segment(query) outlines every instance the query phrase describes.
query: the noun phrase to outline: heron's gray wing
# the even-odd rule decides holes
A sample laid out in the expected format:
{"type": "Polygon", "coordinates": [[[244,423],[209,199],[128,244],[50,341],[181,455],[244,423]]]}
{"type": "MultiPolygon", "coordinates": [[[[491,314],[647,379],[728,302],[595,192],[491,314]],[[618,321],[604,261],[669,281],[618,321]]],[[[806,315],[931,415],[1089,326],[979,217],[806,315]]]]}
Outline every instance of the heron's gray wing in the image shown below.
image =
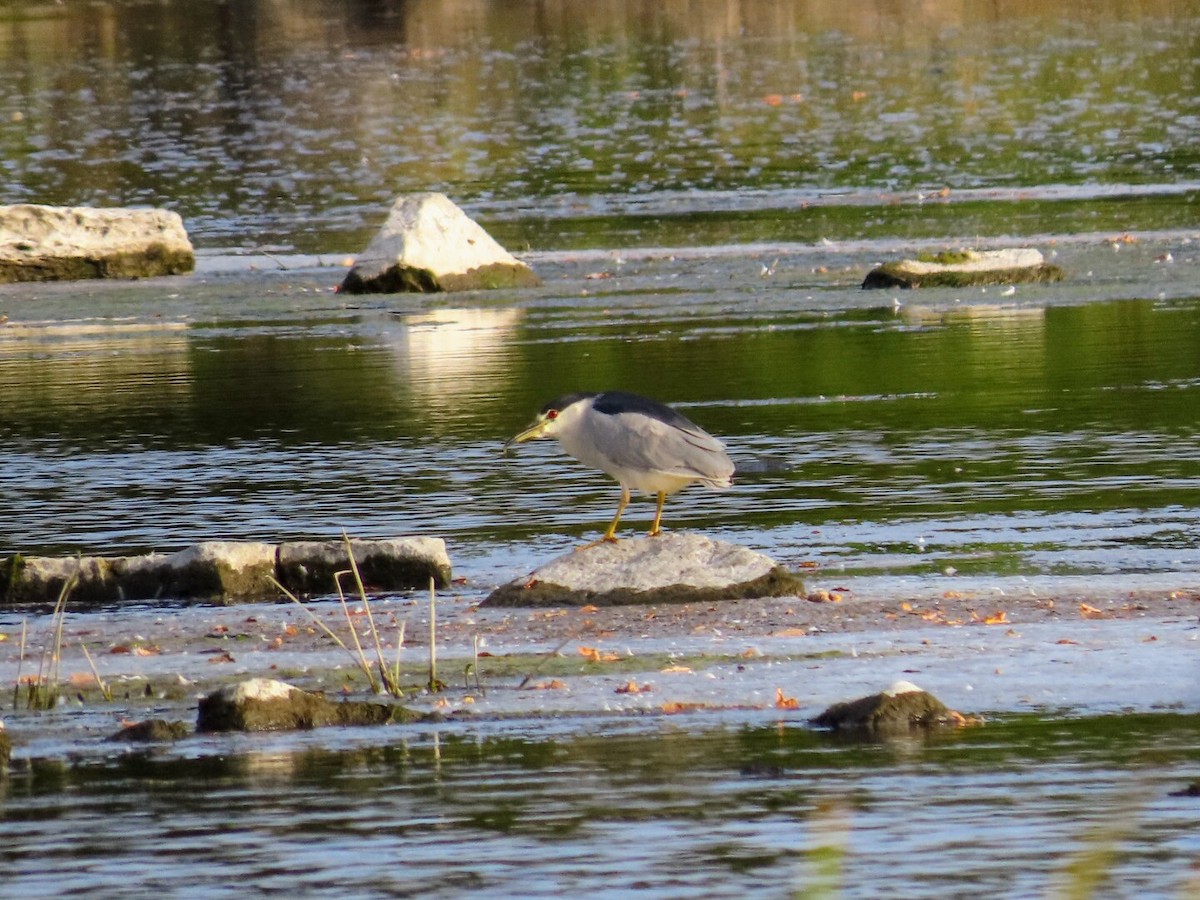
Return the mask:
{"type": "Polygon", "coordinates": [[[639,410],[627,410],[621,412],[596,416],[592,421],[593,433],[590,438],[609,460],[622,468],[656,472],[689,477],[717,486],[728,484],[734,468],[721,442],[679,414],[658,417],[639,410]]]}

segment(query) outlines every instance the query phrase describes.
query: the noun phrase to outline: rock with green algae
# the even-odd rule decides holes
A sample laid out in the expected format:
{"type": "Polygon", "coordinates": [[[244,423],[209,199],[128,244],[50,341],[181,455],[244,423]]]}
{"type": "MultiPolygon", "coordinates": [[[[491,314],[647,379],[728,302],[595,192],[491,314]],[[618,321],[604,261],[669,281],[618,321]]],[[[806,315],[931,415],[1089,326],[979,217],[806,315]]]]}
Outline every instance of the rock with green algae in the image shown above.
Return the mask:
{"type": "Polygon", "coordinates": [[[159,743],[174,742],[190,735],[193,730],[183,721],[169,721],[159,718],[152,718],[124,726],[117,732],[109,736],[108,741],[113,742],[144,743],[159,743]]]}
{"type": "Polygon", "coordinates": [[[353,700],[331,701],[321,693],[306,691],[282,681],[263,678],[253,678],[215,690],[199,701],[196,732],[208,732],[306,730],[320,727],[377,725],[420,720],[423,716],[396,704],[353,700]]]}
{"type": "Polygon", "coordinates": [[[944,726],[959,727],[974,722],[961,714],[948,708],[937,698],[910,682],[900,681],[880,693],[832,705],[810,721],[812,725],[841,732],[858,732],[870,735],[908,732],[914,730],[935,728],[944,726]]]}
{"type": "Polygon", "coordinates": [[[961,287],[1053,281],[1061,280],[1065,275],[1059,266],[1046,263],[1041,252],[1035,249],[1004,249],[992,251],[959,250],[921,256],[917,258],[885,263],[871,270],[861,284],[864,289],[889,288],[911,289],[921,287],[961,287]]]}

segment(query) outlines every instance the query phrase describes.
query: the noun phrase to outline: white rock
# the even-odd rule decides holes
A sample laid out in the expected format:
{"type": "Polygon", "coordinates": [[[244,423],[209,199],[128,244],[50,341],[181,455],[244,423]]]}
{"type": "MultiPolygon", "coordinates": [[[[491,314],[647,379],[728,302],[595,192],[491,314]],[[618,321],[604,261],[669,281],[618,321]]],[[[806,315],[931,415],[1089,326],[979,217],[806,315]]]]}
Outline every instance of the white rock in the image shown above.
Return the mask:
{"type": "Polygon", "coordinates": [[[467,290],[487,287],[536,285],[540,282],[527,265],[513,257],[481,227],[443,194],[430,192],[401,196],[396,200],[384,225],[360,256],[342,284],[342,290],[353,293],[374,292],[467,290]]]}
{"type": "Polygon", "coordinates": [[[923,689],[908,681],[904,680],[900,680],[893,683],[889,688],[882,692],[884,696],[893,697],[907,693],[924,693],[923,689]]]}
{"type": "Polygon", "coordinates": [[[651,538],[639,538],[602,543],[558,557],[537,570],[534,575],[537,579],[577,590],[584,589],[600,592],[618,589],[644,591],[680,584],[698,587],[720,587],[752,580],[768,574],[776,565],[770,558],[747,547],[717,541],[698,534],[669,534],[651,538]]]}
{"type": "Polygon", "coordinates": [[[248,701],[266,701],[287,699],[298,688],[280,680],[264,678],[252,678],[230,685],[223,686],[218,693],[225,700],[231,703],[240,703],[248,701]]]}

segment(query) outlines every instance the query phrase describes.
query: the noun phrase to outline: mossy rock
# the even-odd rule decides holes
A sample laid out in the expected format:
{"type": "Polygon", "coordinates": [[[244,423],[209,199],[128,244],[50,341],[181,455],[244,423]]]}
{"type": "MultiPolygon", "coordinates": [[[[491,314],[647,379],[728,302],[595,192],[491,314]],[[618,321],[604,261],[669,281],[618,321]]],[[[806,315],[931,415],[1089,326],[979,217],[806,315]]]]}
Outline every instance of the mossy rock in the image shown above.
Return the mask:
{"type": "Polygon", "coordinates": [[[125,726],[106,740],[113,742],[152,743],[174,742],[190,735],[193,729],[183,721],[169,721],[159,718],[153,718],[125,726]]]}
{"type": "Polygon", "coordinates": [[[331,701],[321,693],[305,691],[283,682],[266,679],[252,679],[216,690],[199,701],[196,732],[205,732],[306,730],[330,726],[359,726],[418,721],[422,715],[395,704],[365,701],[331,701]]]}
{"type": "Polygon", "coordinates": [[[862,289],[938,287],[961,288],[975,286],[1060,281],[1066,276],[1058,265],[1046,264],[1040,251],[1029,249],[986,251],[961,250],[919,254],[917,258],[885,263],[871,270],[862,283],[862,289]]]}
{"type": "Polygon", "coordinates": [[[900,682],[884,692],[832,705],[810,721],[815,726],[841,732],[855,732],[869,735],[901,733],[950,725],[963,725],[964,718],[947,707],[934,696],[906,682],[900,682]]]}

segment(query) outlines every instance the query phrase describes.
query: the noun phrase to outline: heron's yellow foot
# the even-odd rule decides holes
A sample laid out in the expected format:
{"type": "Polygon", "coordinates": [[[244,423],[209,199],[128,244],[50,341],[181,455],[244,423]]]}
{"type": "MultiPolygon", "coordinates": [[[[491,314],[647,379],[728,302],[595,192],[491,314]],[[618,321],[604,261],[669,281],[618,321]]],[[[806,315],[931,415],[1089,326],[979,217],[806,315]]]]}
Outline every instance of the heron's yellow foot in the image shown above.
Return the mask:
{"type": "Polygon", "coordinates": [[[666,493],[660,490],[657,494],[657,504],[655,517],[651,528],[648,533],[648,537],[655,537],[661,534],[661,521],[663,509],[666,497],[666,493]]]}

